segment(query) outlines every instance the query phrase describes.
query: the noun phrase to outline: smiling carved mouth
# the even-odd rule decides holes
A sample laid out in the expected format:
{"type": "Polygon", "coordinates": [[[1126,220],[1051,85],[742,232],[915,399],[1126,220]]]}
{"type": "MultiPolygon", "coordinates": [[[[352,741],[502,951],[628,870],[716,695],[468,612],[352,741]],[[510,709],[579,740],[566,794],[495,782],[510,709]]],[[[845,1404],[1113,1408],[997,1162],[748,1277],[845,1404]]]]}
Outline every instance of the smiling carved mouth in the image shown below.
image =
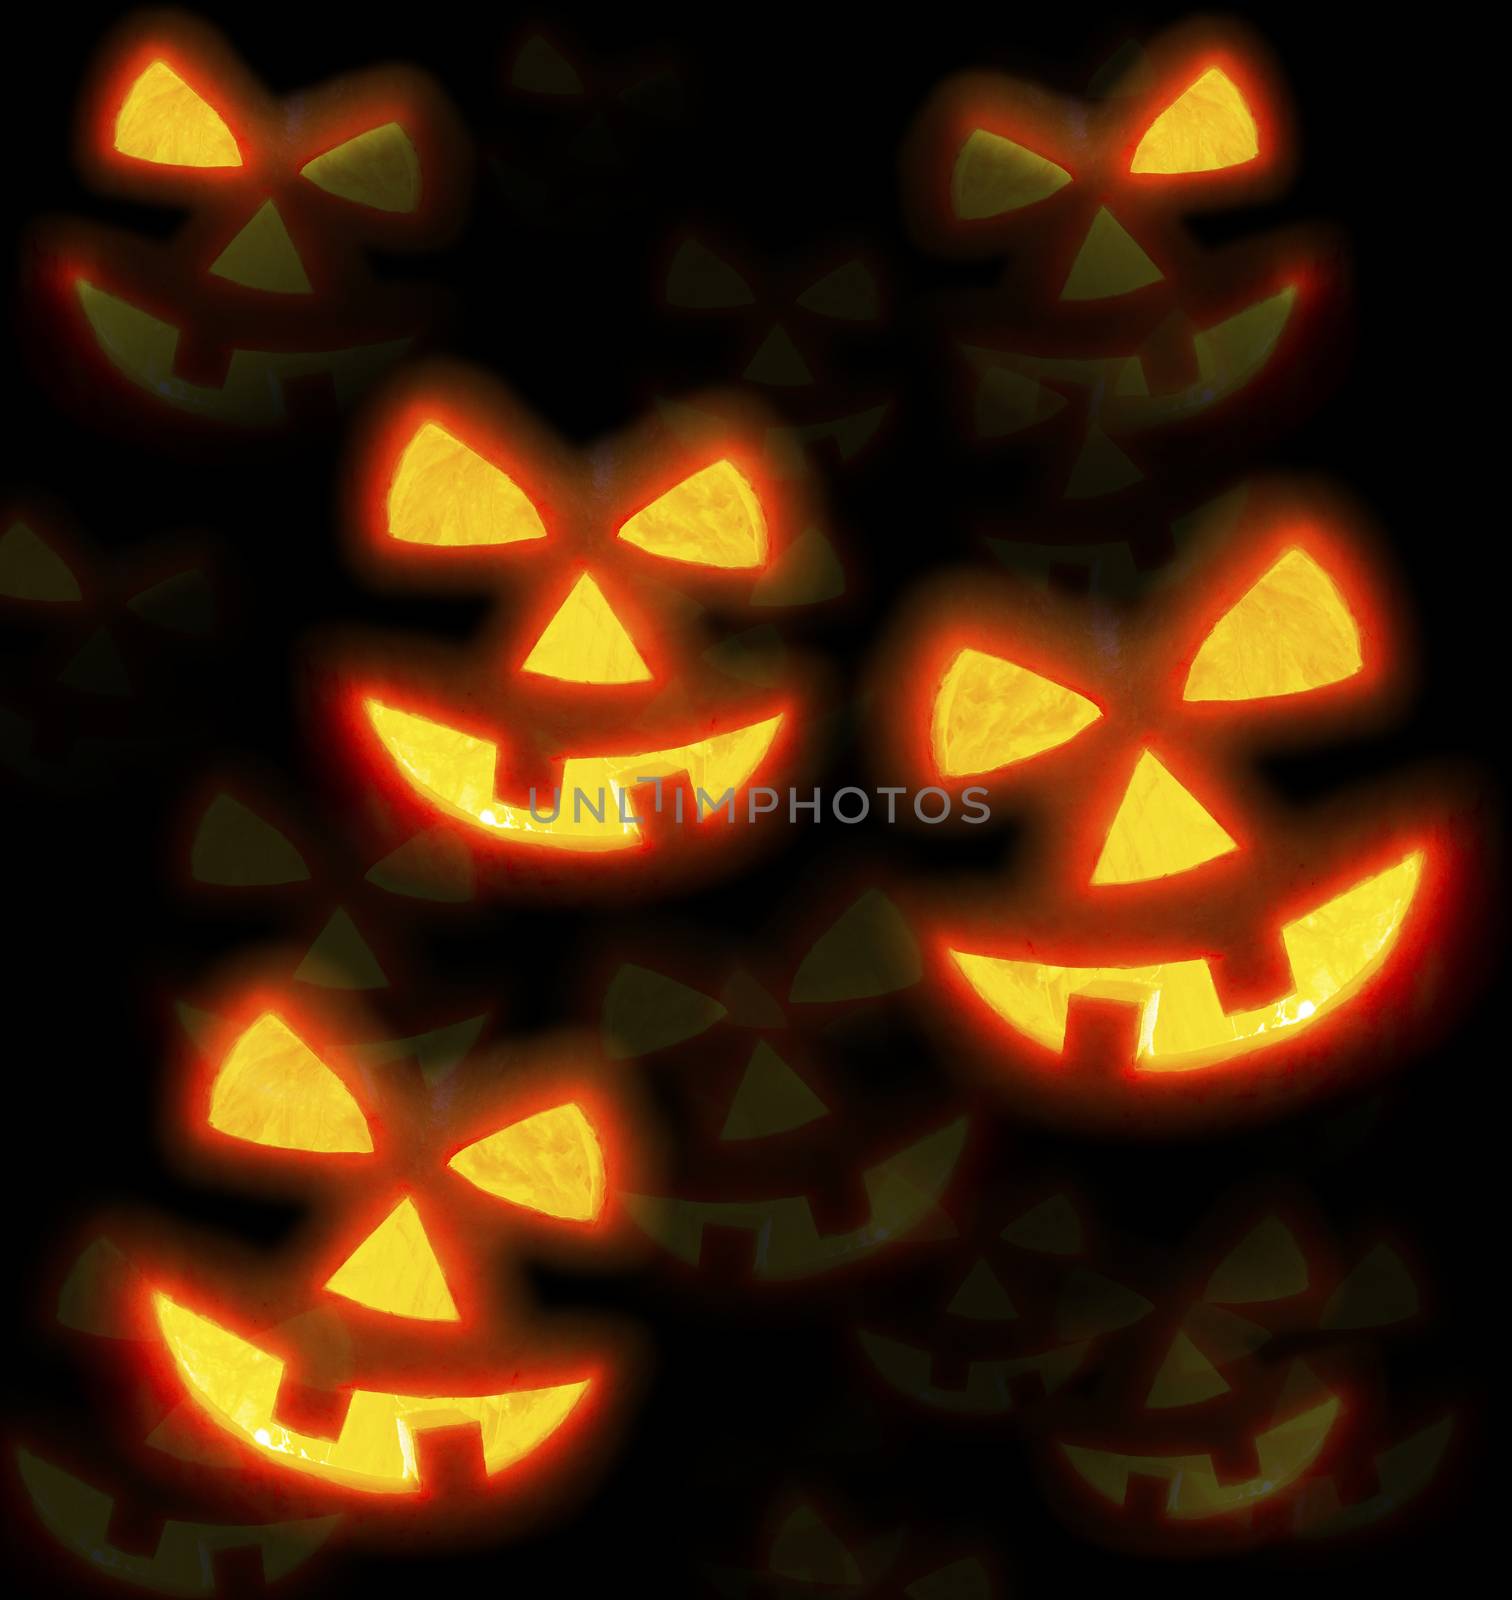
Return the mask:
{"type": "Polygon", "coordinates": [[[691,788],[707,797],[703,819],[717,810],[722,796],[744,788],[766,757],[785,718],[780,715],[685,744],[652,752],[568,757],[563,763],[556,816],[543,796],[528,806],[515,806],[495,798],[498,744],[368,698],[362,707],[379,741],[413,788],[448,814],[514,842],[579,851],[603,852],[635,848],[643,840],[639,820],[622,799],[636,784],[686,775],[691,788]]]}
{"type": "Polygon", "coordinates": [[[262,1454],[288,1468],[369,1493],[407,1493],[421,1488],[415,1434],[474,1422],[480,1431],[485,1470],[490,1477],[532,1453],[563,1424],[590,1386],[589,1381],[476,1396],[412,1396],[358,1389],[352,1392],[348,1411],[337,1438],[329,1439],[288,1429],[273,1419],[285,1362],[160,1292],[153,1295],[153,1307],[164,1341],[194,1402],[222,1428],[241,1437],[262,1454]]]}
{"type": "Polygon", "coordinates": [[[195,384],[174,372],[181,330],[79,276],[73,282],[83,314],[103,354],[128,381],[185,410],[250,425],[275,425],[287,419],[284,384],[317,375],[330,378],[339,405],[348,405],[414,344],[408,337],[325,351],[232,350],[222,385],[195,384]]]}
{"type": "Polygon", "coordinates": [[[1063,1052],[1070,997],[1078,995],[1138,1005],[1140,1016],[1135,1065],[1142,1072],[1188,1072],[1297,1034],[1348,998],[1385,962],[1418,888],[1425,857],[1420,849],[1387,869],[1358,883],[1283,926],[1280,934],[1290,962],[1294,987],[1286,997],[1255,1008],[1226,1014],[1220,1002],[1209,961],[1203,957],[1134,967],[1058,965],[975,954],[952,948],[947,951],[974,992],[1012,1028],[1057,1053],[1063,1052]]]}

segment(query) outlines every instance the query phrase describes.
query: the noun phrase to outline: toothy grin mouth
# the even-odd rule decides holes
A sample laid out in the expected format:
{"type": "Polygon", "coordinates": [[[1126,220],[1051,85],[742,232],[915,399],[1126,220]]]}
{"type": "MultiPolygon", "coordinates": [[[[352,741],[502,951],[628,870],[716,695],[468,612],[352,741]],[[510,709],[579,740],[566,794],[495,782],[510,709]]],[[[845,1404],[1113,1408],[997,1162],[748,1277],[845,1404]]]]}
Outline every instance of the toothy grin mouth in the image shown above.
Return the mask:
{"type": "Polygon", "coordinates": [[[1013,1029],[1058,1054],[1063,1051],[1070,999],[1073,995],[1130,1003],[1141,1009],[1134,1066],[1145,1073],[1192,1071],[1297,1034],[1346,1000],[1385,963],[1416,893],[1426,857],[1418,849],[1390,868],[1365,879],[1282,927],[1281,937],[1290,962],[1294,987],[1285,997],[1258,1007],[1226,1014],[1219,999],[1210,962],[1203,957],[1132,967],[1054,965],[1038,961],[1006,959],[949,948],[948,953],[975,994],[1013,1029]]]}
{"type": "Polygon", "coordinates": [[[373,732],[412,788],[451,815],[511,842],[579,851],[603,852],[633,848],[642,842],[640,819],[625,807],[629,791],[639,784],[683,776],[717,810],[722,796],[745,787],[765,759],[785,718],[780,715],[681,745],[652,752],[566,757],[554,813],[544,811],[545,801],[519,807],[495,798],[498,744],[369,698],[361,703],[373,732]]]}
{"type": "Polygon", "coordinates": [[[411,1493],[422,1487],[415,1443],[416,1433],[473,1422],[479,1427],[485,1471],[490,1477],[528,1456],[560,1427],[590,1387],[589,1381],[476,1396],[416,1396],[356,1389],[337,1437],[328,1439],[287,1428],[275,1420],[274,1413],[286,1363],[159,1291],[152,1299],[155,1316],[173,1361],[195,1404],[219,1425],[283,1466],[370,1493],[411,1493]]]}

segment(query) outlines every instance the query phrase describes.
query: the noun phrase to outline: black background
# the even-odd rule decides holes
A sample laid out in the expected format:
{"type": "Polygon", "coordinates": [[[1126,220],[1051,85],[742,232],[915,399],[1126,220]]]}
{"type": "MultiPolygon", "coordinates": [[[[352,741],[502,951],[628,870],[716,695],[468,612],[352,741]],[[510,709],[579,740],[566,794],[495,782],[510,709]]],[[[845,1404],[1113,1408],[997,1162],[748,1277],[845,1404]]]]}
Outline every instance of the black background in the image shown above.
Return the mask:
{"type": "MultiPolygon", "coordinates": [[[[504,378],[563,435],[585,441],[643,415],[655,380],[677,375],[653,289],[673,227],[693,218],[778,260],[819,241],[864,240],[884,263],[899,315],[877,362],[905,397],[903,428],[877,463],[828,486],[835,525],[863,532],[869,585],[834,642],[854,657],[919,569],[969,551],[965,513],[907,311],[946,271],[910,248],[898,219],[896,150],[930,86],[963,66],[1006,66],[1073,90],[1122,40],[1188,14],[1152,8],[1109,14],[1071,6],[865,11],[552,12],[452,11],[435,4],[404,8],[220,7],[206,12],[275,92],[317,82],[369,61],[409,59],[436,74],[487,146],[546,139],[528,118],[514,123],[500,93],[507,50],[538,23],[580,61],[663,54],[684,66],[687,116],[667,133],[634,131],[633,203],[544,226],[509,209],[482,165],[467,232],[451,250],[403,268],[450,283],[461,296],[452,348],[504,378]]],[[[3,485],[56,494],[98,547],[125,550],[165,531],[203,530],[223,556],[235,645],[174,690],[180,738],[97,793],[63,800],[6,784],[5,1207],[16,1348],[5,1368],[8,1407],[22,1415],[67,1395],[71,1380],[32,1305],[64,1227],[117,1197],[147,1198],[265,1238],[289,1221],[179,1187],[155,1163],[151,1110],[164,1049],[163,975],[197,970],[255,929],[198,923],[166,891],[162,866],[185,787],[222,755],[247,752],[302,782],[306,763],[288,665],[309,626],[363,610],[331,537],[337,438],[318,433],[253,466],[237,451],[177,453],[76,425],[44,398],[19,344],[21,313],[7,331],[3,485]]],[[[1368,12],[1318,7],[1248,13],[1285,68],[1299,109],[1302,169],[1283,202],[1227,226],[1322,218],[1345,232],[1355,265],[1352,348],[1337,385],[1262,464],[1324,472],[1355,493],[1393,541],[1423,627],[1425,692],[1390,743],[1348,752],[1351,773],[1414,755],[1469,754],[1499,764],[1505,509],[1500,374],[1506,311],[1498,254],[1497,60],[1474,11],[1440,7],[1410,29],[1368,12]]],[[[1342,1166],[1328,1160],[1327,1117],[1175,1154],[1082,1145],[1074,1158],[1102,1200],[1159,1237],[1181,1237],[1192,1193],[1216,1193],[1236,1172],[1298,1170],[1339,1220],[1382,1216],[1407,1229],[1438,1286],[1444,1312],[1422,1367],[1452,1377],[1473,1437],[1427,1508],[1386,1544],[1169,1567],[1102,1553],[1041,1513],[1029,1474],[1010,1458],[896,1436],[841,1471],[854,1499],[927,1528],[972,1530],[998,1550],[1011,1594],[1082,1593],[1131,1583],[1152,1593],[1330,1591],[1343,1581],[1380,1593],[1463,1568],[1484,1525],[1472,1502],[1499,1449],[1482,1415],[1503,1355],[1494,1324],[1503,1253],[1495,1212],[1504,1045],[1492,1030],[1492,996],[1441,1049],[1388,1091],[1368,1150],[1342,1166]]],[[[415,1575],[439,1593],[468,1581],[583,1595],[630,1583],[655,1593],[696,1592],[687,1564],[715,1543],[714,1525],[754,1528],[771,1483],[803,1472],[813,1439],[801,1412],[824,1397],[840,1343],[822,1322],[778,1330],[657,1304],[643,1284],[616,1292],[655,1326],[657,1385],[604,1492],[575,1525],[533,1545],[417,1564],[348,1560],[317,1579],[317,1592],[402,1592],[415,1575]]],[[[112,215],[69,169],[72,108],[80,74],[116,10],[53,6],[11,21],[4,105],[8,224],[51,213],[112,215]]],[[[799,830],[786,873],[760,873],[682,906],[690,921],[734,928],[757,922],[828,844],[799,830]]],[[[482,913],[452,956],[482,972],[527,916],[537,952],[572,952],[585,924],[568,912],[482,913]]],[[[542,1025],[572,987],[559,970],[570,953],[510,988],[510,1015],[542,1025]]],[[[29,1592],[60,1592],[59,1578],[23,1535],[19,1552],[29,1592]]],[[[172,220],[120,206],[117,217],[161,230],[172,220]]]]}

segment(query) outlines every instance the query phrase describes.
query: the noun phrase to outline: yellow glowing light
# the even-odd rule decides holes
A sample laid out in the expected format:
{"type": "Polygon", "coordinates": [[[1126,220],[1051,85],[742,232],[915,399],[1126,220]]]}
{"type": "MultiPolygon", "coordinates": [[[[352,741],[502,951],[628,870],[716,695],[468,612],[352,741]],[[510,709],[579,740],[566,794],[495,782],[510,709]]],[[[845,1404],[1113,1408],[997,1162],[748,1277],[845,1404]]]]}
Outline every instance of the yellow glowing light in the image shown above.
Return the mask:
{"type": "Polygon", "coordinates": [[[1345,680],[1363,670],[1359,626],[1331,577],[1301,548],[1287,551],[1212,628],[1192,663],[1183,693],[1187,701],[1241,701],[1295,694],[1345,680]]]}
{"type": "Polygon", "coordinates": [[[931,730],[931,749],[940,774],[949,777],[988,772],[1028,758],[1067,742],[1102,715],[1100,709],[1085,697],[1026,668],[980,650],[964,648],[953,658],[936,693],[931,730]]]}
{"type": "Polygon", "coordinates": [[[1415,851],[1396,865],[1360,882],[1281,928],[1295,986],[1286,998],[1229,1015],[1222,1010],[1208,961],[1200,958],[1138,967],[1065,967],[950,951],[953,960],[978,996],[1013,1028],[1058,1053],[1063,1047],[1071,995],[1115,1000],[1138,1006],[1141,1014],[1136,1059],[1145,1071],[1191,1071],[1298,1033],[1342,1002],[1383,965],[1416,893],[1424,862],[1423,851],[1415,851]]]}
{"type": "Polygon", "coordinates": [[[263,204],[214,261],[209,269],[212,274],[242,286],[275,293],[310,294],[312,288],[297,250],[272,199],[263,204]]]}
{"type": "Polygon", "coordinates": [[[421,190],[421,173],[418,155],[405,130],[396,122],[389,122],[348,140],[306,163],[300,174],[321,189],[336,196],[386,212],[410,213],[419,206],[421,190]]]}
{"type": "Polygon", "coordinates": [[[481,1190],[507,1201],[553,1217],[577,1221],[593,1221],[602,1211],[606,1186],[604,1156],[594,1127],[576,1104],[566,1104],[541,1112],[502,1129],[462,1149],[448,1165],[481,1190]]]}
{"type": "Polygon", "coordinates": [[[430,1321],[458,1321],[460,1316],[413,1200],[406,1195],[324,1284],[326,1290],[388,1315],[430,1321]]]}
{"type": "Polygon", "coordinates": [[[1048,197],[1072,181],[1067,170],[1008,138],[978,128],[971,133],[957,156],[951,179],[951,199],[954,213],[964,220],[978,220],[1021,209],[1048,197]]]}
{"type": "Polygon", "coordinates": [[[387,502],[388,532],[400,541],[445,547],[500,545],[546,537],[546,530],[534,506],[513,479],[434,422],[426,422],[408,443],[395,467],[387,502]]]}
{"type": "Polygon", "coordinates": [[[153,1295],[154,1312],[166,1345],[194,1403],[222,1428],[244,1440],[262,1455],[287,1468],[370,1493],[412,1493],[421,1486],[415,1435],[423,1431],[475,1422],[480,1431],[485,1470],[491,1476],[527,1456],[559,1428],[590,1386],[588,1381],[481,1396],[453,1397],[408,1396],[360,1389],[353,1391],[345,1420],[334,1440],[292,1430],[277,1422],[274,1415],[286,1363],[159,1292],[153,1295]]]}
{"type": "Polygon", "coordinates": [[[366,1120],[355,1099],[334,1072],[274,1013],[260,1015],[237,1039],[221,1065],[212,1086],[209,1125],[230,1136],[266,1146],[332,1153],[369,1153],[374,1149],[366,1120]]]}
{"type": "Polygon", "coordinates": [[[162,165],[202,168],[240,167],[243,163],[236,141],[221,116],[164,61],[152,62],[133,83],[118,113],[114,131],[114,148],[123,155],[162,165]]]}
{"type": "Polygon", "coordinates": [[[1156,118],[1139,143],[1129,169],[1135,173],[1173,174],[1217,171],[1247,163],[1259,155],[1259,134],[1252,112],[1236,85],[1218,66],[1208,69],[1156,118]]]}
{"type": "Polygon", "coordinates": [[[1153,1477],[1167,1481],[1166,1514],[1175,1520],[1193,1520],[1240,1512],[1287,1489],[1309,1469],[1321,1453],[1342,1407],[1338,1398],[1332,1395],[1323,1402],[1255,1436],[1254,1444],[1260,1470],[1254,1477],[1230,1482],[1220,1481],[1211,1455],[1169,1456],[1136,1456],[1066,1444],[1061,1447],[1073,1468],[1096,1491],[1120,1506],[1124,1504],[1130,1475],[1153,1477]]]}
{"type": "Polygon", "coordinates": [[[621,620],[617,616],[591,574],[583,572],[536,641],[521,670],[576,683],[615,684],[649,681],[652,675],[621,620]]]}
{"type": "MultiPolygon", "coordinates": [[[[631,791],[642,781],[686,776],[690,785],[716,801],[728,791],[738,792],[749,782],[772,745],[783,722],[782,715],[684,745],[650,753],[566,758],[563,764],[558,813],[553,819],[553,794],[537,793],[534,807],[506,803],[495,797],[496,743],[467,735],[444,724],[367,699],[363,708],[381,744],[412,786],[447,813],[512,842],[581,851],[610,851],[636,847],[641,841],[639,818],[630,801],[631,791]]],[[[673,807],[671,796],[663,797],[664,810],[673,807]]],[[[717,813],[708,808],[703,821],[717,813]]]]}
{"type": "Polygon", "coordinates": [[[765,563],[768,551],[768,532],[764,513],[753,487],[731,463],[721,459],[687,478],[630,518],[619,528],[617,537],[653,555],[668,559],[724,569],[757,569],[765,563]]]}
{"type": "Polygon", "coordinates": [[[1238,845],[1201,804],[1147,749],[1138,759],[1090,880],[1095,885],[1132,883],[1179,874],[1235,849],[1238,845]]]}
{"type": "Polygon", "coordinates": [[[1107,207],[1098,210],[1070,270],[1060,296],[1062,300],[1089,300],[1110,298],[1132,292],[1163,279],[1163,274],[1142,248],[1112,215],[1107,207]]]}

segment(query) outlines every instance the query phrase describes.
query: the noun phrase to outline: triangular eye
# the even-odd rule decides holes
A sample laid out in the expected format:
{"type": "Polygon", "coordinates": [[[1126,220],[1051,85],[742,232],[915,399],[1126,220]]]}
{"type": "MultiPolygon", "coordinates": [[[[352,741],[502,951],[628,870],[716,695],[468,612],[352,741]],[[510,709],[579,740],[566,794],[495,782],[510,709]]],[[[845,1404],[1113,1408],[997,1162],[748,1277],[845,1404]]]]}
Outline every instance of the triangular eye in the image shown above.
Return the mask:
{"type": "Polygon", "coordinates": [[[387,500],[388,531],[395,540],[444,547],[500,545],[546,537],[546,530],[532,502],[509,476],[434,422],[427,422],[416,432],[396,463],[387,500]]]}
{"type": "Polygon", "coordinates": [[[876,278],[866,264],[859,260],[853,260],[826,274],[797,297],[797,304],[807,310],[823,316],[850,321],[866,321],[875,319],[880,313],[880,298],[876,278]]]}
{"type": "Polygon", "coordinates": [[[1359,627],[1344,598],[1325,570],[1302,549],[1288,550],[1215,624],[1193,659],[1182,697],[1188,701],[1248,701],[1296,694],[1346,680],[1363,670],[1359,627]]]}
{"type": "Polygon", "coordinates": [[[269,1147],[327,1153],[372,1153],[373,1145],[366,1119],[351,1093],[333,1071],[274,1013],[260,1015],[236,1040],[217,1072],[212,1088],[208,1124],[228,1136],[269,1147]]]}
{"type": "Polygon", "coordinates": [[[163,60],[149,64],[131,85],[116,117],[113,142],[115,150],[123,155],[160,165],[196,168],[234,168],[243,165],[237,142],[220,114],[163,60]]]}
{"type": "Polygon", "coordinates": [[[954,215],[964,220],[981,220],[1024,208],[1051,196],[1071,181],[1071,174],[1057,164],[1006,137],[979,128],[973,131],[957,155],[951,179],[951,198],[954,215]]]}
{"type": "Polygon", "coordinates": [[[745,278],[733,267],[696,239],[688,238],[678,247],[668,268],[665,292],[669,305],[691,310],[720,310],[754,304],[754,295],[745,278]]]}
{"type": "Polygon", "coordinates": [[[595,1128],[576,1104],[563,1104],[521,1120],[471,1144],[455,1155],[447,1165],[476,1187],[503,1200],[562,1220],[593,1221],[603,1208],[606,1184],[603,1152],[595,1128]]]}
{"type": "Polygon", "coordinates": [[[1023,760],[1067,742],[1102,715],[1100,708],[1081,694],[1008,660],[971,648],[964,648],[953,658],[936,692],[931,729],[931,749],[939,772],[945,778],[986,773],[1023,760]]]}
{"type": "Polygon", "coordinates": [[[757,569],[765,564],[768,552],[768,531],[762,507],[753,487],[729,461],[721,460],[691,475],[630,518],[620,527],[617,537],[653,555],[672,560],[729,570],[757,569]]]}
{"type": "Polygon", "coordinates": [[[1134,174],[1177,174],[1219,171],[1248,163],[1259,155],[1259,133],[1252,111],[1234,82],[1219,66],[1207,69],[1151,123],[1135,150],[1130,169],[1134,174]]]}
{"type": "Polygon", "coordinates": [[[421,175],[419,157],[406,131],[396,122],[388,122],[349,139],[307,162],[300,174],[321,189],[341,198],[385,212],[409,214],[418,208],[421,196],[421,175]]]}

